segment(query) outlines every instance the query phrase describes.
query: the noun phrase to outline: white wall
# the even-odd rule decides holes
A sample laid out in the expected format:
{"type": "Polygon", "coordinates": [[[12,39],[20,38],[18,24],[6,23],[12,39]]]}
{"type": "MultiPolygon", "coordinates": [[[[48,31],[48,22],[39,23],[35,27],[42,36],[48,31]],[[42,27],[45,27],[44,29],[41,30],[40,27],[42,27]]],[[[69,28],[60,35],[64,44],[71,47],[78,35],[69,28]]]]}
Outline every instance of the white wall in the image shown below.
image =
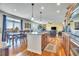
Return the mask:
{"type": "Polygon", "coordinates": [[[2,32],[3,20],[3,16],[0,12],[0,43],[2,39],[2,32]]]}

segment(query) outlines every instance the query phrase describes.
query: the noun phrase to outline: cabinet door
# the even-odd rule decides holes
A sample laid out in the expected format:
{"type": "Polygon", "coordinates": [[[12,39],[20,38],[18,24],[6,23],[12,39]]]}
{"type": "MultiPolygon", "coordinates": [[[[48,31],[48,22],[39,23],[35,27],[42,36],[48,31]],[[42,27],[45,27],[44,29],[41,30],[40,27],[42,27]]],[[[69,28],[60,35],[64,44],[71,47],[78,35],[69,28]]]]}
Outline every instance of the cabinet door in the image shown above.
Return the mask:
{"type": "Polygon", "coordinates": [[[42,41],[41,39],[42,43],[42,50],[45,48],[48,43],[47,34],[43,34],[42,37],[42,41]]]}
{"type": "Polygon", "coordinates": [[[38,53],[40,54],[41,52],[41,35],[35,34],[31,34],[27,35],[27,41],[28,45],[27,49],[31,51],[31,52],[38,53]]]}

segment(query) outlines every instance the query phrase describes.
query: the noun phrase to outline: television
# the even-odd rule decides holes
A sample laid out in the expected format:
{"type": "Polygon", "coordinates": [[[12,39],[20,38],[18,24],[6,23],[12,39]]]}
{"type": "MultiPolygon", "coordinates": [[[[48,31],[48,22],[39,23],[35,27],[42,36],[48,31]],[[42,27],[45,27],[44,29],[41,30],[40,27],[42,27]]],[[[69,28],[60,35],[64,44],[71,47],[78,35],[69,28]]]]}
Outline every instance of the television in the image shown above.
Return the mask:
{"type": "Polygon", "coordinates": [[[56,30],[56,27],[51,27],[51,30],[56,30]]]}

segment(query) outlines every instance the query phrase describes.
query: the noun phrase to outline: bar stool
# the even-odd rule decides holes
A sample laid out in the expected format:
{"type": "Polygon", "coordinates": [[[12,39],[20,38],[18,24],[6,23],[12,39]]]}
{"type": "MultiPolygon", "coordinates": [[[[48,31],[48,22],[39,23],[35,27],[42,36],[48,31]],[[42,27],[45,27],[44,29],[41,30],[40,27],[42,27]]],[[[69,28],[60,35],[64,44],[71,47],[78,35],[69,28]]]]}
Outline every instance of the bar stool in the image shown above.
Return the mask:
{"type": "Polygon", "coordinates": [[[17,39],[16,35],[12,35],[12,45],[14,48],[15,44],[16,41],[16,45],[17,43],[16,37],[17,39]]]}
{"type": "Polygon", "coordinates": [[[14,42],[15,42],[17,47],[18,43],[17,45],[18,42],[18,35],[15,35],[14,42]]]}
{"type": "Polygon", "coordinates": [[[10,48],[11,46],[11,41],[12,43],[11,39],[12,41],[12,36],[8,35],[7,37],[7,41],[9,45],[10,48]]]}
{"type": "Polygon", "coordinates": [[[23,34],[23,42],[26,43],[26,39],[27,35],[25,34],[23,34]]]}
{"type": "Polygon", "coordinates": [[[17,36],[17,40],[21,41],[20,42],[21,45],[22,41],[22,35],[20,34],[18,35],[17,36]]]}

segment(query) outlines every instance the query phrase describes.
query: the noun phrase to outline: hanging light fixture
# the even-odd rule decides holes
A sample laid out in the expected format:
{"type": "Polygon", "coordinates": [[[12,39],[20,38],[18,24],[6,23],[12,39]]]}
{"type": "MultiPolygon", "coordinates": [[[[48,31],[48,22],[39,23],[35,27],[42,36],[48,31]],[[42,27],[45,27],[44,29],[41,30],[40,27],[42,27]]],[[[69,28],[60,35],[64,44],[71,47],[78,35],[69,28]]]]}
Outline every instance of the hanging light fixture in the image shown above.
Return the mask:
{"type": "Polygon", "coordinates": [[[40,10],[40,22],[42,17],[42,12],[40,10]]]}
{"type": "Polygon", "coordinates": [[[34,4],[33,2],[32,5],[32,16],[31,20],[34,20],[33,10],[34,4]]]}

